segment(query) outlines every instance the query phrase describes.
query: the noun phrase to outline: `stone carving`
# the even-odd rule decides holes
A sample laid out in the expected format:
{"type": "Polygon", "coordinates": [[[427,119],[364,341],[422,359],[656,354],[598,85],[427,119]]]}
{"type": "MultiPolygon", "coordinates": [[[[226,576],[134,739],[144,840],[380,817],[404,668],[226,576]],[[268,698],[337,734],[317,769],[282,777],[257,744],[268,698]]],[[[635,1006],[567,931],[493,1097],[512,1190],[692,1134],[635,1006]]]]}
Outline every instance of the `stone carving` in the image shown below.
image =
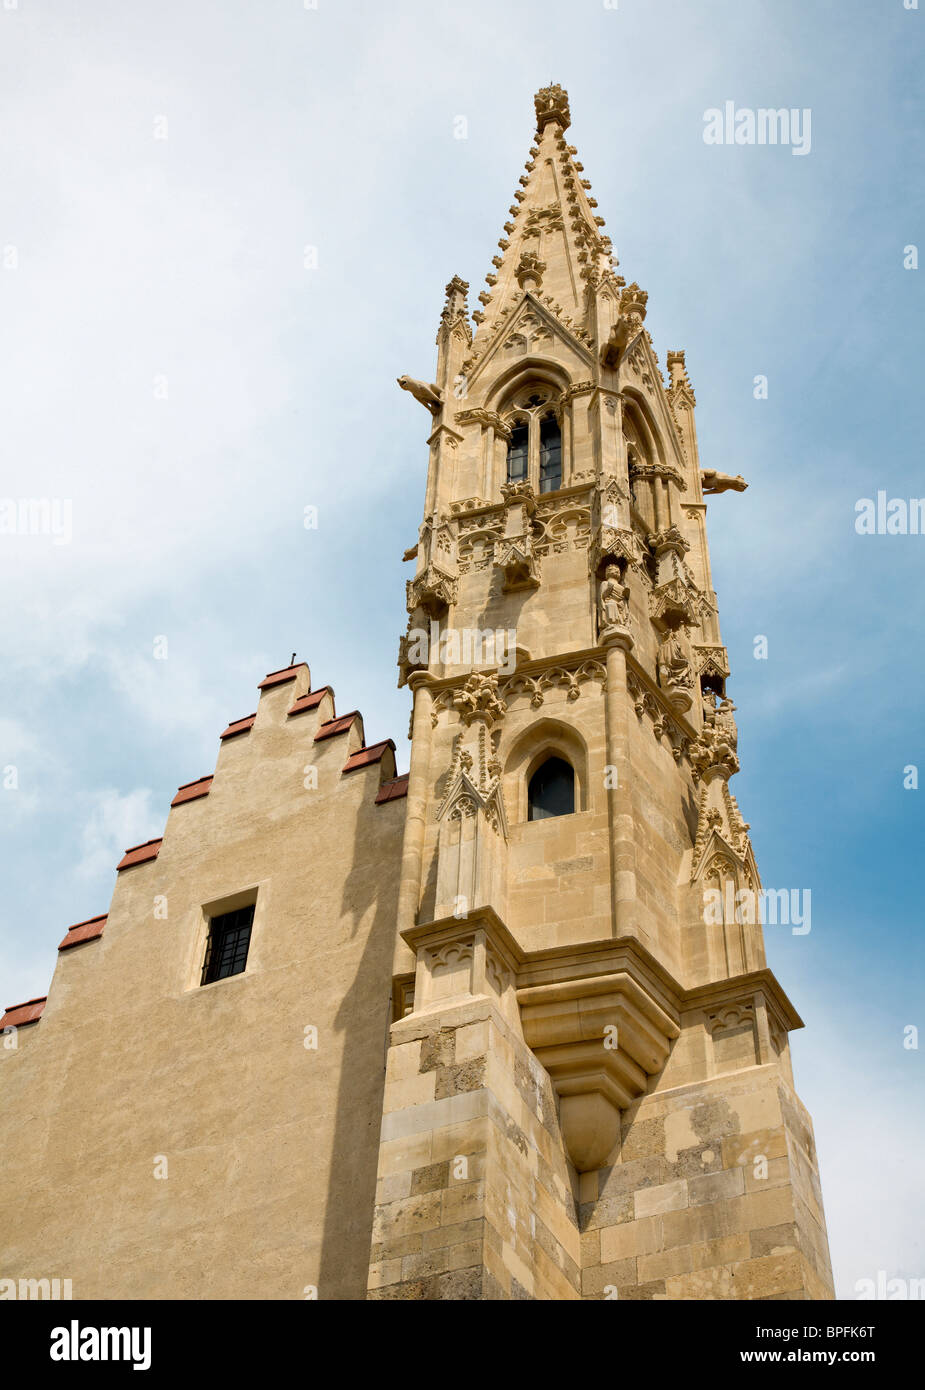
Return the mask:
{"type": "Polygon", "coordinates": [[[402,389],[411,393],[413,397],[422,404],[435,415],[442,409],[443,399],[439,389],[435,384],[420,381],[407,375],[397,378],[397,382],[402,389]]]}
{"type": "Polygon", "coordinates": [[[682,578],[678,576],[656,584],[650,596],[650,614],[657,627],[664,632],[680,626],[691,627],[696,626],[699,620],[698,612],[699,608],[697,590],[682,578]]]}
{"type": "Polygon", "coordinates": [[[413,553],[417,554],[419,569],[413,580],[408,581],[406,589],[407,610],[412,614],[418,608],[431,617],[438,617],[457,600],[457,584],[456,543],[451,524],[446,516],[439,519],[425,520],[419,531],[419,542],[413,553]]]}
{"type": "Polygon", "coordinates": [[[701,644],[694,647],[698,675],[702,678],[706,676],[714,679],[721,684],[729,677],[730,673],[726,648],[721,645],[709,645],[701,644]]]}
{"type": "Polygon", "coordinates": [[[713,470],[702,470],[700,472],[702,492],[706,494],[718,494],[729,490],[741,492],[747,489],[748,485],[741,475],[732,476],[713,470]]]}
{"type": "Polygon", "coordinates": [[[659,646],[657,668],[660,685],[666,692],[673,707],[681,713],[690,709],[693,702],[692,692],[694,679],[690,656],[678,630],[668,631],[659,646]]]}
{"type": "Polygon", "coordinates": [[[535,553],[531,536],[525,535],[516,537],[506,537],[495,544],[494,565],[502,571],[504,577],[502,587],[503,592],[511,592],[539,587],[540,581],[539,562],[535,553]]]}
{"type": "Polygon", "coordinates": [[[461,962],[468,961],[473,958],[473,941],[470,939],[461,941],[451,941],[444,946],[429,952],[431,971],[432,976],[437,976],[452,969],[461,962]]]}
{"type": "Polygon", "coordinates": [[[581,684],[589,680],[599,680],[604,687],[606,680],[606,671],[602,661],[590,660],[571,670],[562,666],[555,665],[537,675],[516,674],[503,684],[501,692],[505,699],[521,693],[529,694],[531,707],[535,709],[542,706],[547,689],[567,686],[567,697],[571,702],[579,698],[581,684]]]}
{"type": "MultiPolygon", "coordinates": [[[[455,419],[457,424],[477,423],[483,426],[492,428],[498,436],[506,440],[510,438],[510,429],[499,414],[480,408],[473,408],[457,412],[455,419]]],[[[450,506],[452,512],[458,511],[465,503],[455,503],[450,506]]],[[[472,499],[479,505],[484,505],[479,499],[472,499]]]]}
{"type": "Polygon", "coordinates": [[[706,1021],[707,1030],[711,1033],[715,1033],[719,1029],[727,1029],[740,1027],[744,1024],[751,1024],[754,1020],[754,1014],[753,1003],[744,1003],[740,1005],[732,1005],[716,1013],[709,1015],[706,1021]]]}
{"type": "Polygon", "coordinates": [[[532,485],[526,481],[519,481],[511,483],[504,483],[501,487],[501,493],[505,503],[521,501],[526,505],[531,515],[535,508],[535,494],[532,485]]]}
{"type": "Polygon", "coordinates": [[[488,726],[502,718],[506,711],[506,706],[503,700],[499,698],[497,677],[492,675],[474,674],[469,676],[464,687],[455,693],[453,702],[460,715],[463,722],[467,727],[478,719],[488,726]]]}
{"type": "Polygon", "coordinates": [[[524,237],[538,237],[543,232],[562,230],[564,226],[561,207],[557,202],[545,207],[532,210],[528,213],[524,226],[524,237]]]}
{"type": "Polygon", "coordinates": [[[567,92],[558,84],[553,84],[538,91],[535,96],[535,106],[537,125],[537,131],[541,133],[549,122],[555,122],[563,132],[570,124],[570,112],[567,92]]]}
{"type": "Polygon", "coordinates": [[[695,780],[707,776],[728,778],[740,769],[737,754],[737,730],[733,714],[735,707],[730,700],[723,698],[717,709],[713,691],[705,690],[702,697],[704,725],[699,736],[692,746],[691,759],[695,780]]]}
{"type": "Polygon", "coordinates": [[[602,365],[614,369],[619,363],[626,347],[634,341],[642,330],[647,310],[648,293],[641,290],[638,284],[634,282],[622,290],[617,319],[611,329],[609,337],[602,347],[600,356],[602,365]]]}
{"type": "Polygon", "coordinates": [[[447,574],[435,565],[429,565],[413,580],[407,582],[406,597],[408,611],[412,613],[419,608],[436,617],[456,602],[458,582],[456,578],[447,574]]]}
{"type": "Polygon", "coordinates": [[[515,275],[522,290],[537,290],[541,287],[543,273],[547,266],[534,252],[524,252],[521,256],[515,271],[515,275]]]}
{"type": "Polygon", "coordinates": [[[626,632],[630,624],[629,598],[630,590],[624,583],[617,565],[611,564],[606,567],[604,577],[599,590],[598,613],[599,640],[603,642],[610,636],[626,632]]]}

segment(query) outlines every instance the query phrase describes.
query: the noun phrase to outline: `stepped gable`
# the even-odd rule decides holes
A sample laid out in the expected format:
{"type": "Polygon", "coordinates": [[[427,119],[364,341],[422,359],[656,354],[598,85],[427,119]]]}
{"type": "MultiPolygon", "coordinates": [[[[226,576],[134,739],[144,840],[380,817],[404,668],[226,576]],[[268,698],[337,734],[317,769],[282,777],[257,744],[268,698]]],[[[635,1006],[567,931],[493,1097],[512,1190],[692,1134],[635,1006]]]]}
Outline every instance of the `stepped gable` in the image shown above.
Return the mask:
{"type": "Polygon", "coordinates": [[[376,804],[382,804],[386,802],[407,797],[409,777],[407,773],[381,785],[376,797],[376,804]]]}
{"type": "Polygon", "coordinates": [[[47,1001],[47,996],[41,996],[17,1005],[7,1006],[3,1015],[0,1019],[0,1029],[15,1027],[19,1028],[39,1021],[47,1001]]]}
{"type": "MultiPolygon", "coordinates": [[[[375,791],[374,804],[380,806],[407,797],[408,777],[396,775],[395,742],[389,738],[370,745],[365,744],[362,715],[357,709],[337,717],[334,710],[334,689],[328,684],[311,691],[309,667],[304,663],[298,663],[267,674],[258,685],[261,699],[274,696],[280,687],[296,683],[296,698],[287,708],[283,727],[300,728],[300,722],[293,717],[320,710],[326,699],[330,702],[331,717],[323,721],[314,734],[312,743],[323,743],[345,734],[359,740],[358,746],[349,751],[341,769],[342,777],[370,767],[378,768],[380,779],[375,791]]],[[[101,938],[108,918],[107,912],[69,926],[57,949],[60,953],[101,938]]],[[[157,859],[165,838],[159,836],[127,849],[116,867],[118,874],[153,863],[157,859]]],[[[217,774],[212,773],[180,785],[170,804],[172,810],[207,799],[212,791],[217,774]]],[[[6,1008],[0,1027],[20,1026],[38,1021],[44,1009],[47,995],[6,1008]]],[[[223,747],[253,730],[257,724],[260,709],[252,714],[232,721],[219,737],[223,747]]]]}
{"type": "Polygon", "coordinates": [[[315,735],[316,742],[348,732],[355,720],[362,721],[362,717],[357,710],[347,714],[333,718],[322,725],[315,735]]]}
{"type": "Polygon", "coordinates": [[[332,687],[324,686],[315,691],[311,691],[297,700],[288,711],[289,718],[317,708],[326,695],[330,696],[333,706],[334,694],[332,687]]]}
{"type": "Polygon", "coordinates": [[[73,925],[67,929],[67,933],[57,948],[59,952],[66,950],[83,943],[99,939],[102,935],[107,920],[108,914],[102,914],[73,925]]]}
{"type": "Polygon", "coordinates": [[[237,720],[231,721],[228,726],[220,735],[220,740],[226,740],[247,732],[253,727],[256,719],[256,711],[254,713],[237,720]]]}
{"type": "Polygon", "coordinates": [[[190,783],[181,785],[171,802],[171,806],[176,806],[208,795],[213,779],[213,774],[209,774],[190,783]]]}
{"type": "Polygon", "coordinates": [[[163,841],[163,836],[148,841],[127,850],[123,858],[117,866],[117,872],[119,872],[156,859],[163,841]]]}

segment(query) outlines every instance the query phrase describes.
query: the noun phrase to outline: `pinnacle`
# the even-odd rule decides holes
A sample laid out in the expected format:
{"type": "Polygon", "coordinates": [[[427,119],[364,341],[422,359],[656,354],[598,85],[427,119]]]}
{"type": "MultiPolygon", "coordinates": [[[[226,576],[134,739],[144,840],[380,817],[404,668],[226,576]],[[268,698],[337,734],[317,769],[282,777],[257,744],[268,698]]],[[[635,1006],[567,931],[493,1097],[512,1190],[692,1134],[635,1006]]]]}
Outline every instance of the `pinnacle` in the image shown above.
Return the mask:
{"type": "Polygon", "coordinates": [[[534,100],[537,120],[537,129],[541,133],[547,124],[553,122],[557,123],[563,131],[570,126],[570,115],[567,91],[557,84],[551,84],[536,93],[534,100]]]}
{"type": "Polygon", "coordinates": [[[527,290],[556,308],[562,318],[586,327],[587,288],[612,269],[612,243],[602,234],[603,218],[595,215],[596,204],[574,146],[566,144],[564,132],[570,125],[568,94],[560,85],[550,83],[535,95],[536,132],[504,226],[486,283],[487,287],[477,296],[481,307],[472,316],[478,327],[477,340],[482,346],[527,290]]]}

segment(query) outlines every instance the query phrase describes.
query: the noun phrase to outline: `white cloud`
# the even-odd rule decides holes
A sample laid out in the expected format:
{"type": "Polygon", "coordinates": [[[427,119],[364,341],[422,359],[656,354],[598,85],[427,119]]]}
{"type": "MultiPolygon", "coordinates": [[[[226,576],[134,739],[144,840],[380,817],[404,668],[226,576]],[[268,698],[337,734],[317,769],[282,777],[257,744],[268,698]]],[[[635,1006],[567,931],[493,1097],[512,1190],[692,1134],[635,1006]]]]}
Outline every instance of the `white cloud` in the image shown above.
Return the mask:
{"type": "Polygon", "coordinates": [[[163,827],[165,814],[162,808],[152,808],[150,788],[137,788],[124,795],[114,788],[106,788],[94,793],[90,812],[81,836],[81,858],[76,868],[77,875],[84,879],[95,879],[114,869],[126,849],[156,837],[163,827]]]}

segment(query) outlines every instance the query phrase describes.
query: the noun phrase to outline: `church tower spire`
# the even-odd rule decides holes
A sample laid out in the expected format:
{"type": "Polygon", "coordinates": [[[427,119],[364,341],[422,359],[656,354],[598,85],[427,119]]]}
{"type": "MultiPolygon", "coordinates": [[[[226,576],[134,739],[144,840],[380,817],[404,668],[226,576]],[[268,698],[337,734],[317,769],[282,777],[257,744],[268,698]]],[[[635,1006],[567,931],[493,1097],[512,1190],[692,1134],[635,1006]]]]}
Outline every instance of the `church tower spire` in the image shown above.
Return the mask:
{"type": "Polygon", "coordinates": [[[607,1287],[626,1297],[831,1297],[831,1277],[810,1122],[793,1091],[787,1034],[802,1023],[765,961],[758,872],[745,823],[728,783],[738,770],[737,733],[709,565],[705,495],[744,488],[744,480],[701,467],[685,353],[669,352],[666,383],[646,324],[647,292],[622,279],[572,144],[568,95],[554,84],[536,94],[536,136],[471,328],[464,280],[450,280],[438,331],[435,381],[399,380],[431,413],[424,513],[407,588],[408,628],[400,643],[399,681],[413,690],[412,742],[399,901],[391,1030],[370,1283],[371,1297],[604,1297],[607,1287]],[[759,1155],[777,1166],[772,1184],[752,1167],[759,1155]]]}

